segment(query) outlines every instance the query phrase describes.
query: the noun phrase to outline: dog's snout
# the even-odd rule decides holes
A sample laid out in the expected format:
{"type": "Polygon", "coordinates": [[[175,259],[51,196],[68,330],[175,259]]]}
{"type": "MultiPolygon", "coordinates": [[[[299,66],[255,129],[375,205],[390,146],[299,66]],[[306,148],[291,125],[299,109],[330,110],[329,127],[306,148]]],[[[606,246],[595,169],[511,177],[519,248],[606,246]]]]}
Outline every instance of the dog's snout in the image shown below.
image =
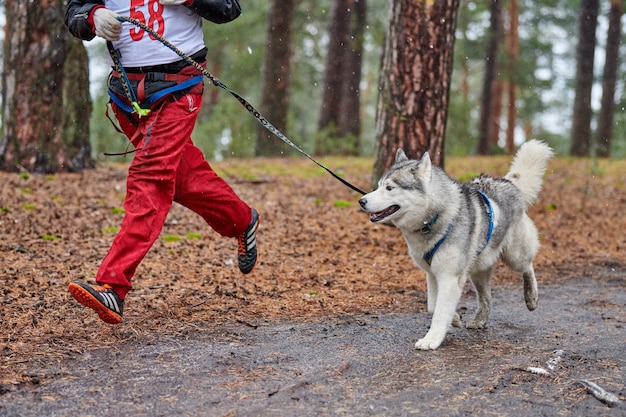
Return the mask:
{"type": "Polygon", "coordinates": [[[359,199],[359,203],[361,207],[361,208],[365,209],[365,208],[367,204],[367,199],[364,197],[359,199]]]}

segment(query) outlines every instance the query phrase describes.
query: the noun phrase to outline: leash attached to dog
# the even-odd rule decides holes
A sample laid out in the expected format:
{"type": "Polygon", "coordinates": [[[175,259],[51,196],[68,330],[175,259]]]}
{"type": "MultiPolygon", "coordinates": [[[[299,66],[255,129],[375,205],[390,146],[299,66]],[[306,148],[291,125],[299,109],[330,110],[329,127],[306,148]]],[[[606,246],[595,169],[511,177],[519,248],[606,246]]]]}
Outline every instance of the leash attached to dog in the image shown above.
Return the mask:
{"type": "MultiPolygon", "coordinates": [[[[118,16],[117,20],[130,23],[143,29],[165,46],[177,54],[187,63],[195,68],[208,78],[215,86],[219,87],[233,95],[256,120],[260,124],[266,129],[281,140],[330,174],[344,185],[362,195],[367,193],[355,186],[316,160],[294,143],[243,97],[228,87],[201,65],[156,32],[146,25],[138,20],[127,16],[118,16]]],[[[115,63],[117,56],[112,56],[115,63]]]]}

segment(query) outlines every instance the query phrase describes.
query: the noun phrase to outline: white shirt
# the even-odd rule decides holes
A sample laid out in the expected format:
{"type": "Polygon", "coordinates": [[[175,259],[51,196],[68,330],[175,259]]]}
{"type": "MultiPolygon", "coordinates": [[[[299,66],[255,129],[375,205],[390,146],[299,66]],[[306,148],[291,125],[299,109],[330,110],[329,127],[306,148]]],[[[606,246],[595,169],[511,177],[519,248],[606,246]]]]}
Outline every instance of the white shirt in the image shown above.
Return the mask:
{"type": "MultiPolygon", "coordinates": [[[[145,24],[187,55],[192,55],[204,48],[202,28],[202,18],[191,10],[182,5],[172,6],[162,6],[158,0],[104,0],[106,7],[119,15],[134,18],[145,24]]],[[[136,67],[166,64],[181,60],[182,58],[144,30],[129,22],[122,22],[122,33],[119,40],[113,42],[114,47],[120,51],[122,65],[126,67],[136,67]]]]}

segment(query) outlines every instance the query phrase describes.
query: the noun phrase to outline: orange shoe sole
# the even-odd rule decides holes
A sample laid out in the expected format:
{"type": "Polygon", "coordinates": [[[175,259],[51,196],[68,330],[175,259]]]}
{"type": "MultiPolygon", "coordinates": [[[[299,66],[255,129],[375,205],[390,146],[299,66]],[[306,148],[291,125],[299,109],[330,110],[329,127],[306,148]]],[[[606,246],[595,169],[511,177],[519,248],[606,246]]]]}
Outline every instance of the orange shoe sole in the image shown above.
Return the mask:
{"type": "Polygon", "coordinates": [[[76,284],[70,282],[68,289],[74,299],[83,305],[95,311],[101,320],[109,324],[118,324],[122,322],[122,317],[118,314],[112,311],[106,307],[91,294],[87,290],[76,284]]]}

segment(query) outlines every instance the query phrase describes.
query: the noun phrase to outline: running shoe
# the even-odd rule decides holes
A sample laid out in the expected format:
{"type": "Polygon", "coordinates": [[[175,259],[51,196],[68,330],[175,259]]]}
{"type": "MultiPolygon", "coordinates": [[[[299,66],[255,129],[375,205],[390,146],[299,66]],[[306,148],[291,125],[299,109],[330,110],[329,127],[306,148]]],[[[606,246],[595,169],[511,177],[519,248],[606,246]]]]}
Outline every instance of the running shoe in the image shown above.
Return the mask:
{"type": "Polygon", "coordinates": [[[255,267],[257,260],[257,255],[256,232],[260,221],[259,214],[256,209],[252,208],[252,219],[249,225],[244,232],[238,239],[239,248],[238,261],[239,270],[244,274],[250,273],[255,267]]]}
{"type": "Polygon", "coordinates": [[[74,298],[80,303],[96,312],[101,320],[110,324],[119,324],[122,320],[124,301],[120,299],[116,292],[110,286],[105,284],[101,286],[92,286],[79,282],[73,282],[69,284],[69,291],[74,298]]]}

